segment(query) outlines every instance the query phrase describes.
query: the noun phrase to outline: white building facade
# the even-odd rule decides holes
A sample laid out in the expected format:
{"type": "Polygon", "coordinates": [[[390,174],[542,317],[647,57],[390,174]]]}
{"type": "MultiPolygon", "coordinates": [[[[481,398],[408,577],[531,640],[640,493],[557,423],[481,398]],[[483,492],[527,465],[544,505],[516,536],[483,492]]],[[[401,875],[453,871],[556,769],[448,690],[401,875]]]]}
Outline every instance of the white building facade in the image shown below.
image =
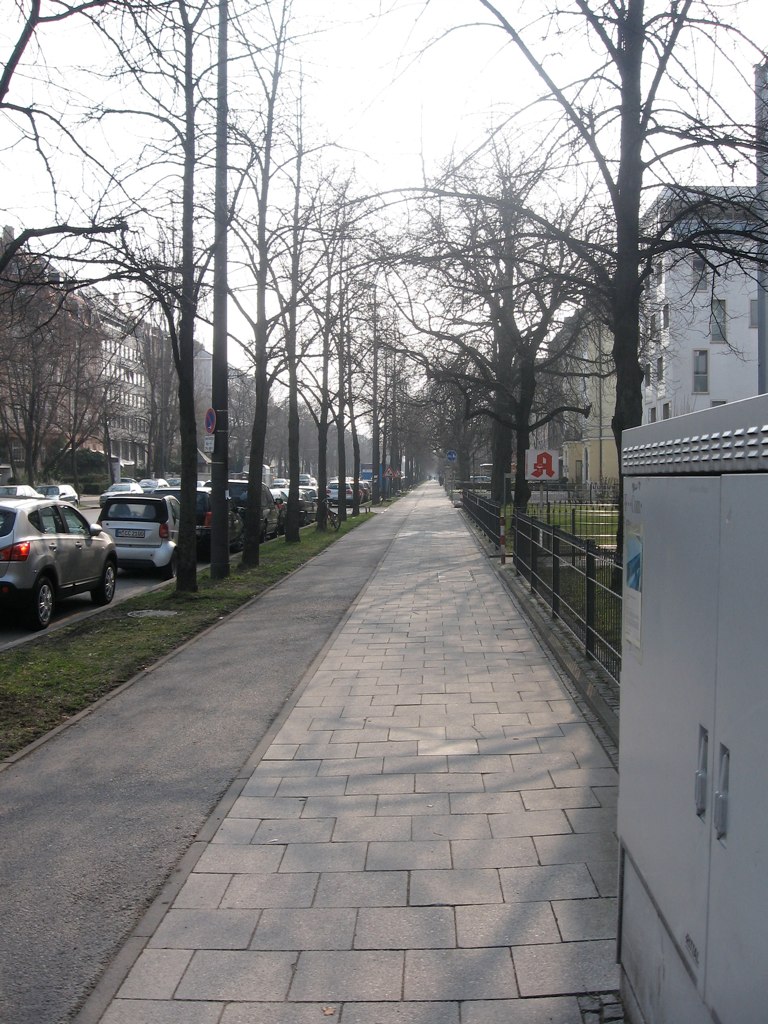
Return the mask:
{"type": "Polygon", "coordinates": [[[750,397],[758,394],[758,289],[755,270],[746,265],[715,259],[689,252],[671,251],[657,261],[646,288],[643,405],[643,423],[653,422],[750,397]]]}

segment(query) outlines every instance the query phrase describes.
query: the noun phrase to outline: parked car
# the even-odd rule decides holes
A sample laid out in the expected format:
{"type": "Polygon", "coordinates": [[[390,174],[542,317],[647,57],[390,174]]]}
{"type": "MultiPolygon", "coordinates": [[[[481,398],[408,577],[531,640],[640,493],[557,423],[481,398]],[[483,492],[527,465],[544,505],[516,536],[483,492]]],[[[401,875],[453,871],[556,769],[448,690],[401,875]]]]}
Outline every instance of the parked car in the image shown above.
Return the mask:
{"type": "MultiPolygon", "coordinates": [[[[329,484],[327,490],[328,499],[331,504],[338,504],[339,500],[339,480],[332,480],[329,484]]],[[[354,497],[353,482],[347,478],[345,485],[345,504],[350,507],[354,505],[354,497]]],[[[365,499],[359,498],[360,502],[365,499]]]]}
{"type": "MultiPolygon", "coordinates": [[[[299,487],[298,504],[299,528],[303,527],[316,518],[317,506],[317,491],[311,488],[299,487]]],[[[288,488],[273,488],[269,489],[273,497],[279,516],[278,529],[279,535],[284,535],[287,517],[289,491],[288,488]]]]}
{"type": "Polygon", "coordinates": [[[287,514],[287,503],[288,497],[287,488],[285,489],[273,486],[269,490],[273,499],[278,515],[277,533],[281,536],[285,534],[285,526],[287,514]]]}
{"type": "Polygon", "coordinates": [[[289,481],[285,478],[274,478],[270,487],[274,488],[283,489],[287,492],[289,487],[289,481]]]}
{"type": "Polygon", "coordinates": [[[312,487],[316,489],[318,485],[315,477],[308,474],[299,474],[299,478],[298,482],[300,487],[312,487]]]}
{"type": "MultiPolygon", "coordinates": [[[[206,557],[210,555],[212,510],[212,493],[210,489],[204,488],[196,488],[196,531],[198,554],[206,557]]],[[[229,526],[229,548],[231,552],[242,551],[243,544],[244,522],[234,503],[230,500],[228,504],[229,526]]],[[[161,497],[171,496],[180,501],[181,495],[181,488],[160,488],[154,492],[154,496],[161,497]]]]}
{"type": "MultiPolygon", "coordinates": [[[[270,489],[262,482],[261,489],[261,519],[262,523],[260,535],[260,542],[276,537],[279,531],[279,513],[270,489]]],[[[249,481],[245,479],[233,479],[228,481],[228,489],[231,500],[244,518],[247,504],[249,481]]]]}
{"type": "Polygon", "coordinates": [[[165,579],[171,579],[176,575],[180,506],[178,499],[174,495],[156,496],[117,496],[109,499],[101,510],[97,520],[115,542],[119,568],[147,571],[157,571],[165,579]]]}
{"type": "Polygon", "coordinates": [[[303,526],[316,520],[317,513],[318,493],[316,487],[310,486],[299,486],[299,503],[300,525],[303,526]]]}
{"type": "Polygon", "coordinates": [[[143,492],[149,494],[161,487],[169,487],[170,485],[166,479],[162,478],[145,478],[139,481],[139,485],[143,492]]]}
{"type": "Polygon", "coordinates": [[[117,556],[113,538],[98,524],[91,524],[70,504],[46,499],[0,498],[0,603],[14,609],[21,608],[30,627],[37,631],[49,626],[57,600],[89,591],[94,604],[107,605],[112,601],[116,586],[117,556]]]}
{"type": "Polygon", "coordinates": [[[139,495],[143,493],[142,489],[135,480],[122,480],[111,485],[100,495],[99,503],[102,508],[108,499],[114,496],[124,496],[134,494],[139,495]]]}
{"type": "Polygon", "coordinates": [[[170,487],[181,487],[181,479],[179,476],[167,477],[165,486],[170,487]]]}
{"type": "Polygon", "coordinates": [[[75,506],[79,506],[79,496],[75,489],[71,485],[63,484],[42,484],[36,488],[43,496],[56,499],[67,502],[75,506]]]}
{"type": "Polygon", "coordinates": [[[10,484],[0,486],[0,498],[14,497],[39,499],[44,497],[43,493],[28,485],[15,485],[10,484]]]}

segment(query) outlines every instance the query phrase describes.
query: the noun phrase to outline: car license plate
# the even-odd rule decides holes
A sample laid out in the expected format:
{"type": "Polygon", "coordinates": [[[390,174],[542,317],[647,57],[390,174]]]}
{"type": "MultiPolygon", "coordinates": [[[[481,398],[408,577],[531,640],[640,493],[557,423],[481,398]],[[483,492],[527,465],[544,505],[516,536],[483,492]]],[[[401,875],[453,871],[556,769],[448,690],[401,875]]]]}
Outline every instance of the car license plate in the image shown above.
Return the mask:
{"type": "Polygon", "coordinates": [[[115,533],[116,537],[125,538],[131,538],[142,539],[145,537],[146,531],[137,529],[116,529],[115,533]]]}

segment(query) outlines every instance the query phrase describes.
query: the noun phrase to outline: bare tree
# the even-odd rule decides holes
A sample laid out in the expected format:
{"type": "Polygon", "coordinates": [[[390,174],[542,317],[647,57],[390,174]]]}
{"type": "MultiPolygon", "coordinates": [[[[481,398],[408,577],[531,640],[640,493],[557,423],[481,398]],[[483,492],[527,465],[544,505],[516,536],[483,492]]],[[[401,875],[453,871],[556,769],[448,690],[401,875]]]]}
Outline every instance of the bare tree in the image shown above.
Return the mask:
{"type": "Polygon", "coordinates": [[[244,268],[253,276],[255,296],[252,306],[233,295],[240,313],[252,329],[252,340],[248,347],[255,377],[255,413],[251,432],[250,465],[257,473],[250,476],[242,560],[244,566],[258,566],[261,535],[261,477],[259,469],[264,463],[269,395],[274,376],[270,369],[270,336],[280,318],[268,313],[272,261],[274,257],[274,237],[270,226],[271,192],[280,165],[276,155],[279,128],[281,88],[289,36],[291,5],[289,0],[281,0],[276,13],[270,5],[265,9],[272,37],[264,41],[264,49],[270,56],[268,65],[263,62],[263,55],[247,37],[247,26],[242,26],[247,57],[257,87],[260,102],[255,105],[259,120],[248,127],[238,126],[235,136],[247,154],[243,180],[251,187],[235,227],[240,244],[244,268]]]}
{"type": "MultiPolygon", "coordinates": [[[[545,87],[541,104],[554,104],[561,121],[550,151],[562,157],[554,163],[574,167],[584,160],[584,177],[591,166],[602,185],[614,218],[615,237],[610,251],[610,273],[604,284],[613,337],[613,357],[617,373],[616,406],[612,426],[618,448],[623,430],[642,422],[641,318],[641,292],[661,243],[659,235],[647,237],[640,217],[647,193],[691,173],[707,159],[718,173],[736,174],[738,161],[755,153],[755,128],[731,116],[707,79],[699,76],[702,59],[731,69],[733,59],[724,49],[729,30],[714,4],[689,0],[667,4],[651,4],[641,0],[616,0],[608,4],[587,0],[570,0],[564,5],[542,4],[538,20],[523,22],[523,13],[498,0],[477,0],[545,87]],[[584,72],[568,81],[551,44],[559,48],[566,31],[572,52],[583,37],[584,72]]],[[[754,60],[743,59],[746,68],[765,56],[750,42],[754,60]]],[[[591,244],[588,235],[574,235],[573,242],[580,247],[591,244]]]]}
{"type": "Polygon", "coordinates": [[[47,262],[26,252],[18,253],[7,266],[5,278],[0,290],[0,393],[4,396],[0,408],[0,421],[10,454],[15,441],[23,449],[24,477],[34,484],[43,468],[55,469],[68,451],[72,456],[83,443],[95,437],[102,409],[102,398],[107,371],[101,353],[101,333],[93,319],[90,305],[67,287],[47,262]]]}
{"type": "Polygon", "coordinates": [[[547,229],[532,210],[540,175],[538,161],[521,161],[511,166],[506,156],[498,151],[489,169],[450,171],[442,176],[442,187],[423,196],[423,215],[413,224],[405,261],[418,272],[407,276],[401,308],[415,332],[430,341],[420,352],[418,339],[413,351],[431,378],[451,384],[464,393],[466,418],[488,417],[493,423],[493,492],[498,501],[503,497],[504,477],[512,462],[512,439],[516,450],[515,502],[523,507],[529,495],[524,466],[531,431],[564,411],[563,406],[544,407],[536,395],[540,378],[565,368],[565,357],[575,350],[581,318],[574,313],[582,307],[591,285],[591,263],[570,248],[566,240],[583,214],[581,210],[552,204],[547,212],[547,229]]]}
{"type": "MultiPolygon", "coordinates": [[[[52,106],[34,98],[35,92],[30,86],[48,65],[39,59],[39,37],[41,29],[76,19],[88,20],[104,11],[147,2],[147,0],[60,0],[44,5],[42,0],[18,0],[11,18],[12,33],[8,52],[0,68],[0,123],[4,122],[6,139],[14,135],[10,147],[18,152],[16,147],[29,149],[36,155],[48,179],[55,205],[60,185],[57,174],[58,153],[62,140],[85,162],[105,172],[91,148],[80,139],[76,126],[68,124],[66,116],[52,106]],[[33,75],[28,74],[28,64],[34,67],[33,75]]],[[[40,226],[26,226],[0,248],[0,278],[17,256],[28,250],[31,242],[40,241],[46,244],[39,249],[51,255],[51,246],[61,242],[81,241],[87,247],[79,251],[84,255],[90,240],[122,231],[126,226],[122,216],[104,215],[95,203],[90,217],[77,224],[55,212],[51,222],[40,226]]]]}

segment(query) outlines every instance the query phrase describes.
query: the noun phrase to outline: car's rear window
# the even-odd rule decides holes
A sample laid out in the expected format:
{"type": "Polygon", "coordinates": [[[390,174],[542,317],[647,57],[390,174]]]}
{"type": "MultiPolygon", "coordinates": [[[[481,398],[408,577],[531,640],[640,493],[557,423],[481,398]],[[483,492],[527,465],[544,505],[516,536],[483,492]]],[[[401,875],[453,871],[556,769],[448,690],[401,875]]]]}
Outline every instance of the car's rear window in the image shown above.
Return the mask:
{"type": "Polygon", "coordinates": [[[165,520],[165,506],[160,503],[148,502],[140,500],[124,500],[109,503],[104,513],[104,518],[150,522],[161,522],[165,520]]]}
{"type": "Polygon", "coordinates": [[[6,509],[0,509],[0,536],[6,536],[11,534],[16,517],[16,513],[14,510],[6,509]]]}

